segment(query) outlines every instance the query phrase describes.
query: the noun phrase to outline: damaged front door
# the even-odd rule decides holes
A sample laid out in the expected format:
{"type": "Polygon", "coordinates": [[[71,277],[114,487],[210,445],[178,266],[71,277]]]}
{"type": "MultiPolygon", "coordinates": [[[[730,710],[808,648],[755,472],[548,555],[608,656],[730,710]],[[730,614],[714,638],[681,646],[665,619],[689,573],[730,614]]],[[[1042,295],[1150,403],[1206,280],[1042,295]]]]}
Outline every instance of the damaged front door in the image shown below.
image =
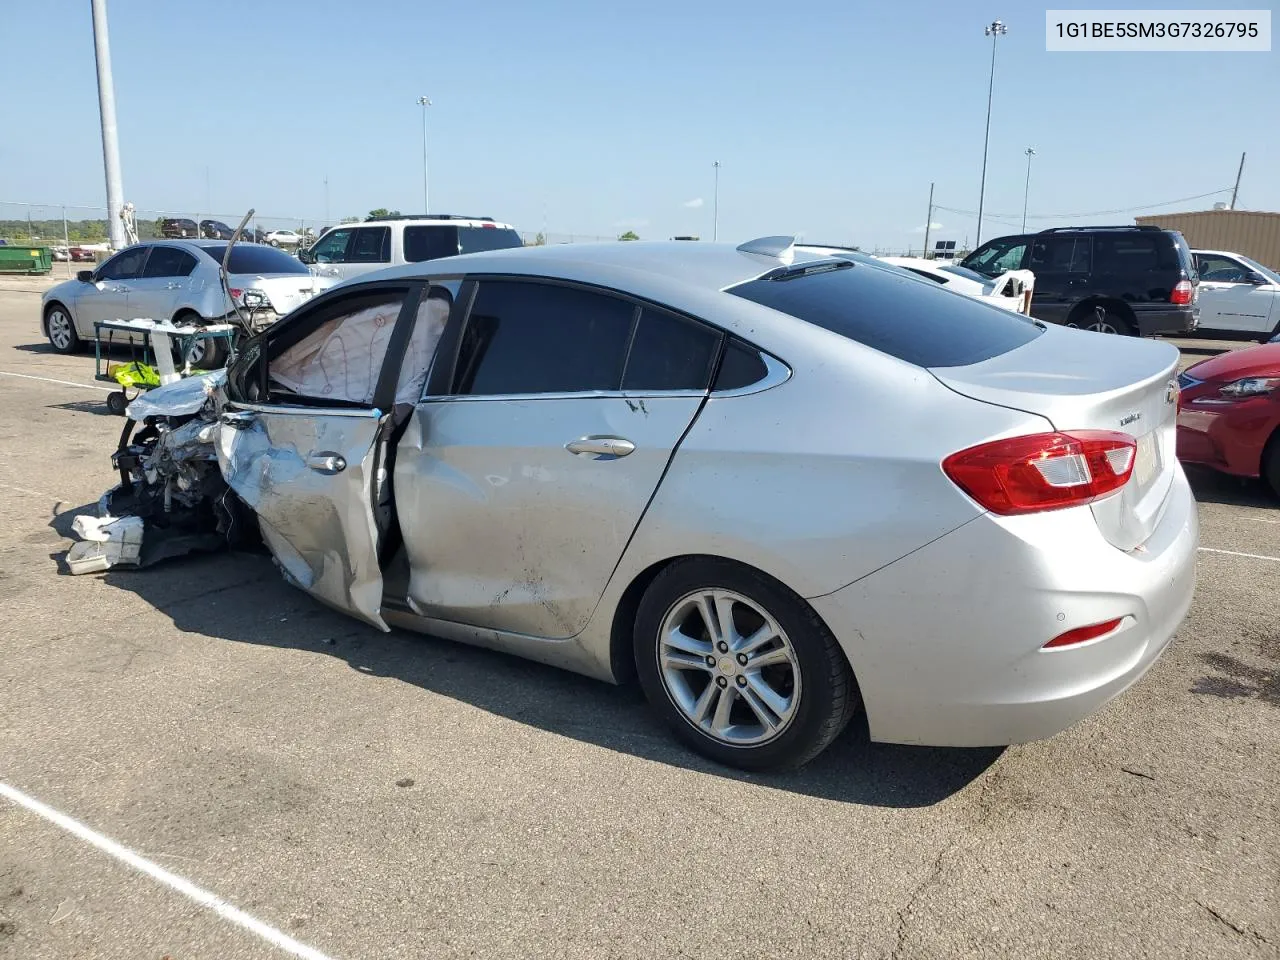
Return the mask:
{"type": "Polygon", "coordinates": [[[387,631],[381,612],[383,585],[379,559],[382,531],[376,506],[386,481],[385,443],[392,424],[398,373],[414,321],[420,287],[363,289],[348,296],[325,297],[267,337],[257,358],[247,351],[245,370],[232,370],[231,382],[254,385],[250,392],[237,387],[222,415],[218,444],[219,464],[226,482],[257,514],[264,540],[290,581],[327,604],[387,631]]]}

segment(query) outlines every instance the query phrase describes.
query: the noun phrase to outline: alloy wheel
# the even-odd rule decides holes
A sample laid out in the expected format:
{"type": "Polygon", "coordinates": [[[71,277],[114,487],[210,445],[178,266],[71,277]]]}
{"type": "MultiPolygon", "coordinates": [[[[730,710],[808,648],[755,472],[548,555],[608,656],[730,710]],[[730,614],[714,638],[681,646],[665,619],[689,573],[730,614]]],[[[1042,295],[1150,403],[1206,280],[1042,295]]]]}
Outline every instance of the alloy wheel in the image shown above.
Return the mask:
{"type": "Polygon", "coordinates": [[[74,328],[69,317],[64,311],[56,309],[50,312],[47,323],[49,340],[58,350],[67,350],[71,345],[75,336],[74,328]]]}
{"type": "Polygon", "coordinates": [[[736,746],[765,744],[780,735],[794,719],[802,691],[799,664],[790,639],[774,618],[761,605],[740,594],[728,590],[709,588],[690,593],[673,604],[661,621],[657,653],[659,671],[666,693],[686,721],[705,735],[723,743],[736,746]]]}

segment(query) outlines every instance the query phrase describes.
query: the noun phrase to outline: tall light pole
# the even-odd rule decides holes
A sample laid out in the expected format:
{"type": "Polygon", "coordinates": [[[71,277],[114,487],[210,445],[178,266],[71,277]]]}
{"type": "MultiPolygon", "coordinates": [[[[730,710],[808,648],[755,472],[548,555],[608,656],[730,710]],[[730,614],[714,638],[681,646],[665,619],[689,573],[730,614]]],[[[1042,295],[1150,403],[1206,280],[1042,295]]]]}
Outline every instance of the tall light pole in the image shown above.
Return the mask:
{"type": "Polygon", "coordinates": [[[428,164],[427,141],[427,108],[432,105],[432,101],[426,96],[420,96],[416,102],[422,107],[423,151],[423,175],[424,207],[423,214],[430,213],[428,186],[428,164]]]}
{"type": "Polygon", "coordinates": [[[1024,207],[1022,221],[1022,232],[1026,232],[1026,225],[1029,191],[1029,184],[1031,169],[1031,158],[1037,153],[1033,147],[1028,146],[1024,151],[1027,158],[1026,182],[1024,190],[1024,207]]]}
{"type": "Polygon", "coordinates": [[[125,234],[120,215],[123,205],[123,193],[119,154],[118,136],[105,0],[91,0],[102,134],[107,202],[107,227],[111,247],[118,250],[125,245],[125,234]]]}
{"type": "Polygon", "coordinates": [[[998,37],[1007,33],[1007,27],[998,18],[985,28],[984,35],[992,37],[992,50],[991,67],[989,83],[988,102],[980,194],[977,227],[974,244],[975,248],[980,245],[985,194],[985,185],[989,140],[995,65],[996,43],[998,37]]]}
{"type": "Polygon", "coordinates": [[[721,164],[719,160],[713,161],[714,177],[713,208],[713,242],[718,241],[718,179],[719,171],[721,164]]]}

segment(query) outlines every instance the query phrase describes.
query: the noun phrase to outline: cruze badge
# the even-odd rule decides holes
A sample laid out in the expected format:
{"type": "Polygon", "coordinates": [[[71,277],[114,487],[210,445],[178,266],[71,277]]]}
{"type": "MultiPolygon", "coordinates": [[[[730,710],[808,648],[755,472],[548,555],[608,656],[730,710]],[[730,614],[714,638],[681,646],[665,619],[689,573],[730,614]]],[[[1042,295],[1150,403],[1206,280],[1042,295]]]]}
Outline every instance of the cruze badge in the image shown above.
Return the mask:
{"type": "Polygon", "coordinates": [[[1141,418],[1141,414],[1139,412],[1135,412],[1120,420],[1120,426],[1123,427],[1135,422],[1141,418]]]}

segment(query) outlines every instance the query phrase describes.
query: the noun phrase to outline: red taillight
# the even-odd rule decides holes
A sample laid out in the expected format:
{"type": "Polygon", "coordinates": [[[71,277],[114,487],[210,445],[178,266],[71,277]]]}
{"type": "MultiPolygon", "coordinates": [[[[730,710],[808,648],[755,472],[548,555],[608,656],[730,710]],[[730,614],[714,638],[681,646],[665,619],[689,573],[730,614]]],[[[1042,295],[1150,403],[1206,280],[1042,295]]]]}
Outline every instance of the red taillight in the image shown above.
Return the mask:
{"type": "Polygon", "coordinates": [[[1084,430],[1067,433],[1048,433],[1014,437],[987,443],[953,454],[941,463],[946,475],[985,509],[1001,515],[1023,514],[1090,503],[1123,487],[1131,476],[1136,456],[1137,441],[1128,434],[1109,431],[1084,430]]]}
{"type": "Polygon", "coordinates": [[[229,288],[229,292],[231,296],[234,300],[238,300],[243,294],[243,290],[236,288],[229,288]]]}
{"type": "Polygon", "coordinates": [[[1194,288],[1190,281],[1184,279],[1177,283],[1171,293],[1170,302],[1175,305],[1186,305],[1191,303],[1194,295],[1194,288]]]}
{"type": "Polygon", "coordinates": [[[1064,633],[1044,644],[1042,649],[1055,649],[1083,643],[1105,635],[1116,629],[1121,623],[1124,618],[1117,618],[1105,622],[1073,629],[1064,633]]]}

